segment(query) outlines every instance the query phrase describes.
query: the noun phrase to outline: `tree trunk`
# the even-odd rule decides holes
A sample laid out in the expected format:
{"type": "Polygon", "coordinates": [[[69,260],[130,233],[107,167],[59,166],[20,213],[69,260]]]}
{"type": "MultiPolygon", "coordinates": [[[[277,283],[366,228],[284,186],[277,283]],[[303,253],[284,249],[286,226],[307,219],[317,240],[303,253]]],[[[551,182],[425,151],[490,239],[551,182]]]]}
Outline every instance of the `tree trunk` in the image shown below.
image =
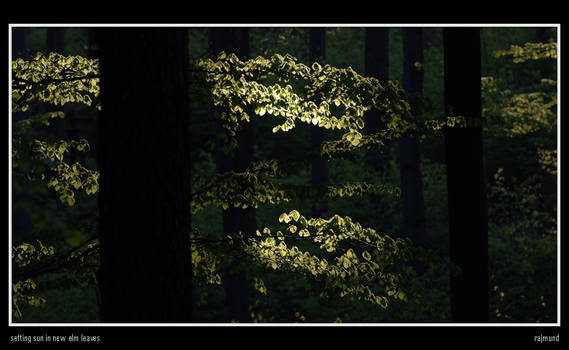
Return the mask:
{"type": "Polygon", "coordinates": [[[536,35],[536,40],[537,42],[546,43],[550,42],[552,32],[550,27],[537,27],[536,30],[535,37],[536,35]]]}
{"type": "MultiPolygon", "coordinates": [[[[425,221],[423,191],[423,186],[420,165],[420,150],[418,141],[412,137],[404,137],[399,140],[400,172],[404,220],[403,225],[404,235],[410,238],[419,246],[424,245],[426,240],[425,231],[425,221]]],[[[403,28],[402,32],[403,40],[403,88],[411,97],[412,114],[419,119],[422,114],[419,99],[422,95],[423,89],[423,71],[421,66],[416,67],[415,62],[423,64],[423,44],[421,28],[403,28]]]]}
{"type": "MultiPolygon", "coordinates": [[[[226,294],[226,308],[225,321],[251,322],[249,310],[249,282],[246,278],[244,272],[234,271],[228,268],[224,274],[224,283],[226,294]]],[[[217,144],[216,159],[216,167],[219,172],[226,172],[231,171],[242,172],[248,167],[253,158],[254,135],[251,123],[242,123],[238,136],[238,147],[233,157],[224,154],[220,151],[221,145],[217,144]]],[[[241,60],[249,57],[249,28],[211,28],[209,33],[212,52],[215,59],[222,50],[228,53],[235,53],[241,60]]],[[[253,235],[256,229],[256,211],[253,206],[245,209],[237,208],[230,208],[222,211],[222,221],[224,234],[235,234],[240,232],[246,235],[253,235]]],[[[236,257],[240,256],[240,244],[236,240],[233,248],[236,257]]],[[[221,123],[216,120],[216,127],[218,133],[222,132],[221,123]]],[[[250,116],[252,111],[247,111],[250,116]]]]}
{"type": "MultiPolygon", "coordinates": [[[[541,71],[543,77],[552,79],[556,79],[556,63],[551,62],[554,60],[542,60],[539,63],[539,67],[541,71]]],[[[537,27],[535,35],[536,42],[545,43],[550,43],[552,36],[552,28],[548,27],[537,27]]]]}
{"type": "Polygon", "coordinates": [[[66,29],[62,27],[49,27],[47,30],[47,45],[46,45],[48,53],[51,52],[55,52],[61,54],[65,54],[66,41],[65,32],[66,29]]]}
{"type": "Polygon", "coordinates": [[[12,59],[21,58],[25,59],[29,59],[29,53],[27,41],[28,40],[27,35],[27,28],[23,27],[13,27],[12,30],[12,59]]]}
{"type": "MultiPolygon", "coordinates": [[[[325,57],[325,28],[309,28],[309,55],[310,63],[318,61],[322,62],[325,57]]],[[[325,160],[324,160],[319,157],[312,161],[311,182],[312,186],[323,186],[328,184],[328,166],[325,160]]],[[[317,126],[311,125],[311,146],[313,150],[319,150],[321,145],[326,139],[326,129],[317,126]]],[[[327,199],[323,198],[313,202],[312,207],[312,217],[321,217],[328,209],[327,199]]]]}
{"type": "MultiPolygon", "coordinates": [[[[451,310],[452,320],[456,322],[488,322],[489,301],[488,284],[488,244],[487,205],[483,158],[482,128],[478,126],[465,128],[448,128],[445,132],[449,218],[450,252],[451,261],[462,269],[462,274],[451,278],[451,310]]],[[[444,48],[445,102],[447,116],[462,116],[471,121],[481,120],[481,73],[480,28],[443,28],[444,48]]]]}
{"type": "MultiPolygon", "coordinates": [[[[26,208],[27,204],[31,200],[29,194],[24,191],[20,192],[13,189],[12,192],[12,232],[14,236],[25,237],[31,234],[32,230],[32,224],[30,216],[26,208]]],[[[19,27],[12,28],[12,60],[19,58],[28,59],[27,28],[19,27]]],[[[28,116],[26,112],[17,112],[12,114],[12,123],[14,123],[26,119],[28,116]]]]}
{"type": "MultiPolygon", "coordinates": [[[[389,79],[389,28],[376,27],[366,28],[365,37],[365,76],[377,78],[381,84],[385,84],[389,79]]],[[[365,119],[366,125],[365,129],[368,134],[376,133],[385,127],[385,123],[380,122],[381,115],[379,111],[375,110],[366,112],[365,119]]],[[[366,166],[379,171],[384,165],[383,160],[376,157],[366,157],[366,166]]]]}
{"type": "Polygon", "coordinates": [[[102,110],[100,121],[99,165],[101,174],[99,199],[100,213],[100,252],[101,256],[100,285],[103,322],[187,322],[191,320],[192,277],[189,234],[190,230],[190,164],[188,143],[189,131],[189,106],[187,73],[188,65],[188,35],[186,29],[157,28],[102,28],[97,30],[97,39],[100,49],[101,92],[102,110]]]}
{"type": "MultiPolygon", "coordinates": [[[[365,76],[378,78],[381,84],[385,84],[389,79],[389,28],[379,27],[366,28],[365,35],[365,76]]],[[[383,149],[380,154],[377,150],[367,151],[365,158],[366,169],[367,168],[377,172],[382,172],[388,168],[389,154],[383,149]]],[[[385,128],[385,123],[380,120],[381,116],[380,112],[376,110],[371,110],[366,112],[365,117],[365,132],[368,134],[376,133],[385,128]]],[[[378,201],[379,197],[373,195],[374,201],[378,201]]]]}

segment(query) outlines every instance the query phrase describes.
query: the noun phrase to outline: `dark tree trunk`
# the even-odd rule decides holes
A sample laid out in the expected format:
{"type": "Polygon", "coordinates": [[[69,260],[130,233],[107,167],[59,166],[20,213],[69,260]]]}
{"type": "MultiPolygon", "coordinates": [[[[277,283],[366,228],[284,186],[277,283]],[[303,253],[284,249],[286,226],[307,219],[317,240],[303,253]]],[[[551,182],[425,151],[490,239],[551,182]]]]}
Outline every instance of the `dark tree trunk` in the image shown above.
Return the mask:
{"type": "Polygon", "coordinates": [[[65,28],[61,27],[49,27],[47,30],[47,43],[46,47],[48,52],[55,52],[61,54],[65,54],[66,40],[65,32],[65,28]]]}
{"type": "Polygon", "coordinates": [[[549,27],[537,27],[536,30],[536,34],[535,32],[537,42],[546,43],[550,42],[551,36],[551,28],[549,27]]]}
{"type": "MultiPolygon", "coordinates": [[[[325,58],[325,28],[309,28],[309,54],[310,64],[317,61],[322,62],[325,58]]],[[[328,184],[328,166],[325,160],[319,157],[312,161],[311,182],[312,186],[323,186],[328,184]]],[[[311,125],[311,146],[313,150],[318,151],[321,145],[326,139],[326,129],[317,126],[311,125]]],[[[321,217],[328,209],[327,199],[323,198],[313,202],[312,207],[312,217],[321,217]]]]}
{"type": "MultiPolygon", "coordinates": [[[[488,322],[489,304],[488,281],[488,244],[487,205],[483,158],[482,128],[478,126],[465,128],[448,128],[445,132],[445,144],[446,148],[450,246],[451,261],[462,269],[462,275],[451,278],[451,310],[452,320],[456,322],[488,322]]],[[[447,116],[462,116],[470,120],[481,121],[481,79],[480,28],[443,28],[444,46],[445,103],[447,116]]]]}
{"type": "MultiPolygon", "coordinates": [[[[224,283],[226,294],[226,308],[225,321],[251,322],[249,310],[249,283],[243,272],[226,269],[224,276],[224,283]]],[[[220,151],[221,144],[217,144],[216,159],[216,167],[219,172],[235,171],[242,172],[249,166],[253,158],[254,137],[253,126],[249,123],[242,123],[238,136],[238,148],[233,156],[226,155],[220,151]]],[[[211,28],[209,33],[211,49],[215,59],[222,50],[228,53],[235,53],[241,60],[249,57],[249,28],[211,28]]],[[[224,234],[235,234],[240,232],[246,235],[252,235],[256,229],[256,212],[254,206],[245,209],[237,208],[230,208],[222,211],[222,219],[224,234]]],[[[240,256],[240,246],[237,240],[233,248],[236,257],[240,256]]],[[[216,120],[216,127],[218,133],[222,131],[220,122],[216,120]]],[[[252,111],[247,111],[250,116],[252,111]]]]}
{"type": "MultiPolygon", "coordinates": [[[[541,71],[543,77],[552,79],[556,79],[556,65],[555,61],[551,60],[540,60],[539,63],[539,67],[541,71]]],[[[536,42],[547,43],[551,41],[552,36],[552,32],[551,27],[537,27],[535,35],[536,42]]]]}
{"type": "Polygon", "coordinates": [[[21,27],[13,27],[12,30],[12,59],[20,58],[27,59],[29,58],[29,54],[27,40],[27,28],[21,27]]]}
{"type": "MultiPolygon", "coordinates": [[[[49,27],[47,30],[47,41],[46,46],[48,54],[49,53],[53,52],[65,55],[66,40],[65,39],[65,28],[57,27],[49,27]]],[[[58,118],[56,119],[52,119],[51,124],[49,128],[51,134],[55,136],[56,140],[62,140],[66,138],[66,128],[67,112],[66,117],[62,119],[58,118]]],[[[62,107],[58,107],[54,105],[48,105],[47,110],[50,111],[57,111],[62,109],[62,107]]]]}
{"type": "Polygon", "coordinates": [[[100,132],[99,163],[101,175],[99,200],[100,214],[100,252],[101,256],[100,285],[103,322],[191,322],[192,276],[190,253],[190,209],[189,204],[190,184],[188,83],[187,79],[188,59],[188,35],[186,29],[152,28],[102,28],[97,30],[97,41],[100,47],[101,95],[103,109],[100,118],[100,132]]]}
{"type": "MultiPolygon", "coordinates": [[[[12,232],[14,236],[25,237],[29,235],[32,231],[32,225],[30,217],[26,207],[30,200],[29,194],[14,190],[12,192],[12,203],[13,207],[12,214],[12,232]]],[[[12,28],[12,60],[19,58],[28,59],[27,28],[20,27],[12,28]]],[[[28,116],[26,112],[18,112],[12,114],[12,122],[14,123],[26,119],[28,116]]]]}
{"type": "MultiPolygon", "coordinates": [[[[412,137],[404,137],[399,140],[400,172],[404,220],[403,225],[404,235],[410,238],[420,246],[424,245],[426,240],[425,231],[425,221],[423,191],[423,186],[420,165],[420,150],[418,141],[412,137]]],[[[420,118],[422,114],[419,99],[422,95],[423,89],[423,69],[415,66],[415,62],[423,63],[423,44],[421,28],[403,28],[402,32],[403,40],[403,88],[411,97],[412,112],[416,118],[420,118]]]]}
{"type": "MultiPolygon", "coordinates": [[[[378,78],[381,84],[385,84],[389,79],[389,28],[379,27],[368,27],[365,32],[365,76],[378,78]]],[[[369,134],[376,133],[385,127],[385,123],[382,123],[380,119],[380,112],[376,110],[367,111],[365,116],[366,126],[365,130],[369,134]]],[[[378,163],[379,159],[368,159],[366,156],[366,166],[371,167],[379,171],[384,164],[378,163]]]]}
{"type": "MultiPolygon", "coordinates": [[[[365,76],[378,78],[381,84],[385,84],[389,79],[389,28],[383,27],[367,27],[365,31],[365,76]]],[[[389,152],[382,150],[379,151],[374,149],[366,152],[365,157],[365,164],[366,168],[378,173],[382,173],[388,168],[389,158],[389,152]]],[[[385,128],[386,124],[381,121],[381,113],[377,110],[371,110],[366,112],[365,117],[365,134],[371,134],[376,133],[385,128]]],[[[376,195],[371,195],[372,211],[379,210],[380,196],[376,195]]]]}

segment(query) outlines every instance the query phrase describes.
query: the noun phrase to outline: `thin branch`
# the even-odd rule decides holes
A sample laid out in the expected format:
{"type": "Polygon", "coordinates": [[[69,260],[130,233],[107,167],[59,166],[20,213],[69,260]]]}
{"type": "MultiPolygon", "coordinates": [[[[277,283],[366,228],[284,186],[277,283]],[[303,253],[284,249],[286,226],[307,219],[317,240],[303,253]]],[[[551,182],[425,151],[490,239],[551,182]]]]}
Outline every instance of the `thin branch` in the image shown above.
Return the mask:
{"type": "MultiPolygon", "coordinates": [[[[90,248],[78,255],[70,259],[65,260],[53,266],[48,266],[44,268],[40,268],[39,270],[31,271],[22,273],[22,275],[18,280],[25,280],[43,275],[50,273],[56,272],[74,263],[83,257],[88,256],[100,247],[96,246],[90,248]]],[[[62,256],[68,256],[72,253],[81,247],[81,244],[62,256]]]]}

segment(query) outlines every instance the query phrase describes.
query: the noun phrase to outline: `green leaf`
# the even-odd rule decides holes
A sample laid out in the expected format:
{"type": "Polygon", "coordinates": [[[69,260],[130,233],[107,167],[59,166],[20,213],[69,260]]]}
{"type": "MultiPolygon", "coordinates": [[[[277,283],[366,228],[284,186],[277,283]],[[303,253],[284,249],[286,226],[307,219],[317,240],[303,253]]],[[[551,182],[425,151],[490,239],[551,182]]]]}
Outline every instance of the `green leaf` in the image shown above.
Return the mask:
{"type": "Polygon", "coordinates": [[[276,242],[275,238],[271,237],[270,237],[268,238],[264,241],[264,242],[266,246],[271,247],[275,246],[276,242]]]}
{"type": "Polygon", "coordinates": [[[298,221],[300,217],[300,213],[296,210],[292,210],[289,214],[289,215],[293,220],[298,221]]]}
{"type": "Polygon", "coordinates": [[[265,107],[262,107],[260,106],[255,109],[255,113],[259,115],[259,116],[263,116],[266,112],[267,111],[265,107]]]}
{"type": "Polygon", "coordinates": [[[279,222],[283,222],[288,223],[290,220],[289,216],[285,213],[284,213],[279,216],[279,222]]]}

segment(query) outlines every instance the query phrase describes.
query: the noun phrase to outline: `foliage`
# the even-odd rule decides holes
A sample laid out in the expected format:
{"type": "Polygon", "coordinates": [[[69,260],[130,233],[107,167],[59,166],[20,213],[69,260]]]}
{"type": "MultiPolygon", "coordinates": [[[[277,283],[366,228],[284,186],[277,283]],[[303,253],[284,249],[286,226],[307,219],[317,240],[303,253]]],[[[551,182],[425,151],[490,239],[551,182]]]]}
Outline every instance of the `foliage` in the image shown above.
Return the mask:
{"type": "Polygon", "coordinates": [[[405,123],[405,119],[410,119],[409,106],[397,84],[389,82],[383,86],[374,78],[363,78],[350,68],[340,69],[316,63],[309,67],[299,62],[292,56],[276,54],[269,58],[260,57],[242,62],[235,55],[222,52],[216,61],[209,59],[196,62],[196,68],[192,69],[192,81],[204,81],[206,84],[195,84],[194,93],[208,105],[213,105],[217,116],[221,119],[226,133],[221,136],[231,149],[236,146],[235,134],[241,120],[249,122],[250,118],[248,110],[254,107],[254,112],[260,116],[267,114],[283,117],[285,122],[274,127],[273,132],[292,130],[297,121],[329,129],[349,130],[342,136],[356,146],[362,135],[359,131],[364,127],[363,115],[365,111],[374,108],[384,111],[384,117],[390,127],[395,128],[405,123]],[[295,92],[293,85],[302,85],[295,92]],[[270,84],[271,78],[274,83],[270,84]]]}
{"type": "MultiPolygon", "coordinates": [[[[64,118],[64,113],[60,111],[43,112],[45,103],[61,107],[70,103],[92,106],[98,95],[98,62],[78,56],[65,56],[54,53],[47,55],[37,53],[32,60],[15,59],[12,63],[12,111],[24,113],[24,119],[15,121],[12,126],[12,147],[11,154],[13,173],[12,179],[15,188],[23,189],[41,182],[47,188],[52,188],[60,202],[68,206],[74,206],[76,202],[76,190],[83,190],[86,195],[94,195],[98,190],[98,171],[88,169],[79,162],[70,162],[68,155],[75,152],[84,152],[91,149],[87,140],[55,140],[41,128],[49,125],[54,118],[64,118]]],[[[54,289],[64,285],[94,283],[94,273],[92,269],[87,269],[86,265],[96,265],[91,258],[81,252],[82,245],[78,246],[72,253],[54,254],[55,247],[46,248],[38,241],[40,247],[36,248],[28,242],[12,247],[13,261],[13,291],[14,315],[20,318],[21,312],[18,304],[24,301],[30,305],[38,306],[46,300],[37,294],[47,290],[50,283],[54,289]],[[37,277],[56,271],[66,271],[67,275],[49,283],[42,282],[39,286],[37,277]]],[[[96,102],[96,109],[100,107],[96,102]]],[[[88,248],[95,250],[95,246],[88,248]]]]}
{"type": "Polygon", "coordinates": [[[338,185],[314,186],[292,184],[281,181],[271,181],[270,178],[274,178],[279,170],[276,160],[268,162],[257,162],[250,165],[245,171],[240,173],[232,172],[197,176],[192,186],[197,189],[192,195],[192,212],[195,213],[209,205],[215,205],[224,209],[231,207],[246,209],[248,207],[258,207],[262,204],[278,204],[284,202],[288,202],[293,198],[315,198],[328,197],[328,198],[357,196],[361,197],[366,194],[388,193],[400,197],[400,188],[387,185],[375,185],[363,182],[353,183],[346,183],[338,185]]]}
{"type": "Polygon", "coordinates": [[[544,204],[540,188],[541,181],[531,178],[521,183],[514,179],[511,184],[507,184],[500,168],[495,177],[495,181],[490,185],[488,196],[491,204],[489,214],[489,265],[490,275],[492,320],[500,322],[555,322],[557,318],[556,312],[557,298],[556,292],[557,272],[556,268],[557,246],[557,231],[555,213],[544,204]]]}
{"type": "MultiPolygon", "coordinates": [[[[34,307],[38,307],[44,303],[45,299],[39,296],[35,295],[34,291],[37,287],[37,285],[33,279],[28,278],[24,278],[21,280],[17,278],[13,278],[14,283],[12,283],[12,302],[14,315],[17,317],[21,317],[22,313],[20,308],[22,304],[27,304],[34,307]]],[[[39,241],[37,241],[38,247],[28,243],[25,243],[15,247],[12,250],[12,264],[22,268],[41,262],[46,257],[48,257],[54,254],[54,248],[45,246],[39,241]]]]}
{"type": "MultiPolygon", "coordinates": [[[[89,59],[79,56],[66,56],[55,53],[44,54],[38,53],[29,62],[19,58],[12,61],[13,82],[12,87],[12,111],[15,112],[28,110],[32,104],[36,104],[41,101],[61,106],[67,103],[74,102],[80,103],[90,106],[99,93],[98,60],[89,59]]],[[[100,110],[100,104],[96,104],[96,108],[100,110]]]]}
{"type": "Polygon", "coordinates": [[[447,261],[438,257],[431,252],[414,247],[408,239],[398,238],[378,234],[375,230],[363,227],[349,217],[334,216],[329,219],[313,218],[308,219],[295,210],[279,216],[280,229],[276,231],[266,227],[252,236],[242,232],[218,241],[214,248],[204,245],[205,240],[196,240],[199,248],[194,248],[192,254],[197,273],[204,276],[203,280],[215,285],[222,283],[221,275],[225,267],[244,272],[251,276],[252,287],[261,293],[267,293],[263,279],[256,275],[266,269],[276,270],[298,278],[303,277],[317,286],[322,296],[352,296],[386,308],[390,299],[406,301],[410,300],[427,305],[429,299],[413,280],[417,275],[410,264],[412,258],[418,259],[429,265],[431,273],[435,274],[450,270],[455,272],[447,261]],[[234,241],[239,242],[245,255],[235,255],[234,241]]]}
{"type": "MultiPolygon", "coordinates": [[[[491,294],[490,302],[492,314],[491,320],[497,322],[556,322],[557,318],[557,272],[556,268],[557,248],[557,187],[556,183],[557,165],[556,139],[557,123],[557,82],[546,77],[517,86],[513,89],[509,88],[505,78],[484,77],[483,81],[484,113],[487,121],[488,141],[507,140],[510,149],[517,153],[511,166],[506,162],[496,169],[488,186],[489,214],[489,259],[491,294]],[[523,168],[529,166],[528,172],[523,168]]],[[[494,57],[511,57],[513,62],[527,67],[533,61],[549,61],[557,58],[557,43],[527,43],[522,46],[512,45],[509,50],[498,50],[494,57]]]]}
{"type": "MultiPolygon", "coordinates": [[[[191,69],[192,91],[214,108],[216,115],[222,120],[229,151],[236,143],[235,136],[241,121],[250,121],[248,111],[254,110],[255,115],[271,114],[285,118],[283,123],[273,128],[273,132],[291,130],[298,121],[331,129],[348,130],[342,137],[353,146],[358,146],[364,124],[363,113],[370,108],[380,109],[392,131],[410,122],[409,106],[397,84],[389,82],[382,86],[374,78],[363,78],[350,68],[340,69],[315,63],[310,67],[300,63],[290,55],[274,55],[268,59],[261,57],[242,62],[233,54],[221,53],[216,61],[208,59],[196,61],[191,69]]],[[[328,290],[344,295],[350,294],[387,307],[387,296],[406,300],[408,291],[404,287],[405,281],[413,276],[413,269],[405,264],[413,254],[408,241],[377,235],[373,229],[364,229],[349,218],[336,215],[329,220],[304,218],[295,210],[278,218],[282,222],[299,221],[298,236],[308,238],[313,230],[314,239],[327,254],[346,249],[345,253],[333,258],[335,263],[328,264],[326,258],[301,252],[297,247],[287,248],[284,235],[278,230],[276,236],[257,241],[249,237],[244,251],[257,264],[313,276],[328,290]],[[340,242],[349,238],[367,245],[369,250],[355,252],[353,248],[341,248],[340,242]],[[383,296],[374,292],[368,283],[378,280],[383,287],[383,296]]],[[[197,176],[194,182],[197,191],[192,194],[192,209],[194,213],[212,204],[223,208],[257,206],[261,203],[280,203],[298,195],[341,197],[386,192],[399,195],[399,188],[361,183],[351,183],[315,188],[268,181],[278,173],[277,162],[256,162],[243,173],[218,174],[197,176]]],[[[13,111],[26,111],[33,105],[43,101],[58,105],[78,101],[89,106],[98,95],[98,61],[76,57],[67,57],[56,54],[38,55],[31,61],[17,60],[13,62],[13,111]]],[[[39,160],[49,163],[53,176],[39,176],[60,195],[60,200],[70,205],[74,205],[73,190],[82,188],[89,194],[97,192],[98,173],[82,167],[79,163],[68,165],[64,160],[64,153],[73,148],[80,151],[89,149],[86,140],[51,142],[33,139],[31,143],[16,142],[13,153],[15,161],[24,150],[31,148],[39,160]]],[[[192,256],[197,278],[203,278],[206,283],[220,284],[219,266],[225,261],[204,249],[198,233],[194,233],[192,256]]],[[[96,267],[98,246],[95,242],[87,247],[88,255],[71,255],[62,260],[76,262],[73,274],[87,275],[81,279],[96,281],[93,271],[85,266],[96,267]]],[[[33,122],[44,123],[55,116],[61,118],[62,112],[29,118],[16,128],[22,136],[33,122]]],[[[253,277],[257,289],[264,290],[262,280],[253,277]]],[[[294,224],[286,228],[291,235],[298,231],[294,224]]],[[[266,227],[262,233],[271,232],[266,227]]]]}
{"type": "Polygon", "coordinates": [[[496,126],[491,128],[492,132],[502,133],[509,137],[523,136],[543,130],[552,130],[556,125],[557,114],[556,111],[557,101],[556,90],[556,82],[549,79],[542,79],[539,87],[541,91],[537,91],[528,93],[515,93],[510,90],[501,88],[499,82],[495,79],[491,77],[484,77],[482,80],[483,94],[485,100],[483,114],[489,117],[496,126]]]}
{"type": "Polygon", "coordinates": [[[557,276],[556,261],[557,255],[556,240],[555,236],[536,236],[523,231],[515,231],[512,226],[503,228],[495,228],[490,232],[489,241],[490,284],[491,288],[490,301],[491,321],[498,322],[557,322],[557,276]]]}
{"type": "Polygon", "coordinates": [[[541,164],[543,170],[548,173],[552,175],[557,175],[557,150],[548,150],[538,149],[537,151],[539,159],[539,163],[541,164]]]}
{"type": "Polygon", "coordinates": [[[512,56],[513,62],[518,63],[524,62],[530,60],[538,60],[542,59],[547,58],[557,59],[557,43],[554,42],[550,43],[533,43],[529,42],[525,43],[523,47],[516,45],[511,45],[508,50],[498,50],[493,54],[497,57],[508,56],[512,56]]]}
{"type": "MultiPolygon", "coordinates": [[[[254,48],[263,56],[241,61],[235,55],[223,53],[215,59],[202,59],[207,50],[195,42],[190,70],[192,103],[198,110],[191,118],[205,121],[199,128],[207,132],[196,142],[191,197],[192,219],[191,238],[197,310],[208,305],[204,320],[218,321],[222,312],[211,311],[211,306],[223,302],[223,272],[228,268],[245,273],[256,293],[251,306],[255,321],[338,322],[416,321],[449,320],[448,271],[459,273],[438,255],[446,254],[445,167],[437,162],[422,160],[428,233],[437,254],[413,246],[410,241],[398,237],[398,166],[393,156],[385,174],[367,174],[362,157],[364,150],[394,151],[389,142],[410,134],[424,142],[447,127],[468,126],[462,117],[441,117],[442,105],[433,92],[423,120],[414,120],[405,94],[395,82],[380,82],[360,75],[361,59],[352,64],[333,44],[329,62],[342,61],[337,66],[353,68],[337,68],[327,64],[305,64],[305,31],[297,28],[252,30],[253,35],[269,38],[254,48]],[[213,138],[225,145],[225,153],[234,152],[241,124],[255,121],[256,125],[272,131],[262,139],[269,148],[277,140],[293,140],[287,131],[296,130],[294,144],[287,143],[286,153],[302,154],[293,161],[268,157],[253,163],[243,172],[216,173],[213,164],[213,138]],[[219,213],[222,209],[257,207],[261,230],[227,236],[220,227],[219,213]],[[315,157],[325,157],[342,175],[332,175],[330,185],[318,187],[308,186],[306,164],[315,157]],[[313,125],[328,129],[330,137],[317,152],[308,154],[300,136],[313,125]],[[388,128],[375,135],[362,135],[364,112],[378,108],[388,128]],[[329,219],[305,217],[310,199],[325,197],[332,199],[329,219]],[[417,258],[430,267],[426,273],[418,277],[412,266],[417,258]],[[211,134],[210,114],[220,121],[224,132],[211,134]],[[377,195],[380,201],[371,203],[369,194],[377,195]],[[282,52],[294,51],[297,58],[282,52]],[[366,208],[374,208],[372,218],[366,208]],[[381,307],[371,309],[368,302],[381,307]]],[[[534,176],[509,177],[511,170],[499,170],[489,188],[490,217],[489,252],[491,272],[491,303],[494,321],[555,321],[555,243],[556,223],[544,182],[556,173],[556,152],[549,136],[556,125],[556,81],[545,78],[518,88],[498,74],[483,79],[484,111],[487,144],[531,140],[522,146],[523,165],[535,170],[534,162],[545,171],[534,176]]],[[[72,103],[98,108],[98,62],[77,56],[50,54],[13,62],[12,111],[28,113],[25,120],[12,123],[14,186],[24,187],[39,181],[73,211],[98,191],[98,172],[70,159],[73,153],[91,150],[86,140],[53,140],[37,131],[65,114],[42,110],[44,104],[59,106],[72,103]]],[[[49,250],[31,259],[45,248],[24,244],[13,247],[13,315],[35,312],[29,306],[57,304],[57,287],[97,286],[98,246],[96,235],[81,243],[49,250]]],[[[553,44],[513,46],[496,54],[493,58],[510,57],[521,64],[507,72],[511,73],[541,57],[555,58],[553,44]]],[[[427,67],[440,66],[440,33],[434,31],[431,43],[426,46],[425,73],[441,77],[427,67]]],[[[363,34],[329,27],[327,34],[351,42],[363,34]]],[[[400,75],[399,51],[391,55],[392,76],[400,75]]],[[[391,48],[400,48],[400,29],[391,31],[391,48]]],[[[205,31],[196,30],[193,37],[203,41],[205,31]]],[[[255,156],[271,154],[264,149],[255,149],[255,156]]],[[[442,86],[426,87],[430,91],[442,91],[442,86]]],[[[79,219],[74,225],[85,226],[79,219]]]]}
{"type": "MultiPolygon", "coordinates": [[[[86,59],[79,56],[65,56],[55,53],[44,55],[38,53],[30,62],[19,58],[12,62],[12,112],[20,112],[37,113],[39,102],[62,106],[68,103],[79,103],[90,106],[99,93],[98,80],[98,61],[86,59]]],[[[12,168],[21,170],[28,179],[40,178],[56,191],[62,203],[72,206],[75,202],[74,190],[83,189],[87,195],[98,192],[98,172],[88,169],[79,163],[70,164],[64,160],[64,155],[72,150],[79,152],[87,151],[89,147],[87,140],[52,141],[38,139],[30,129],[38,125],[49,125],[50,118],[64,118],[64,113],[60,111],[34,114],[25,119],[14,123],[12,131],[12,168]]]]}
{"type": "Polygon", "coordinates": [[[556,215],[551,215],[556,209],[555,207],[551,208],[548,202],[544,200],[544,196],[541,190],[544,175],[537,174],[523,181],[513,178],[509,184],[503,174],[503,169],[498,169],[494,177],[494,181],[488,192],[488,197],[492,204],[489,211],[493,223],[504,226],[511,226],[517,231],[530,232],[537,236],[545,234],[556,235],[557,231],[556,219],[556,215]]]}
{"type": "Polygon", "coordinates": [[[90,239],[67,252],[56,254],[54,246],[45,246],[41,241],[37,240],[37,246],[27,243],[23,243],[12,248],[12,302],[15,317],[22,317],[21,307],[22,303],[37,307],[41,306],[46,300],[40,295],[51,289],[69,286],[77,286],[96,285],[96,272],[99,264],[98,249],[98,242],[90,239]],[[57,278],[38,284],[38,278],[53,272],[64,273],[57,278]]]}

